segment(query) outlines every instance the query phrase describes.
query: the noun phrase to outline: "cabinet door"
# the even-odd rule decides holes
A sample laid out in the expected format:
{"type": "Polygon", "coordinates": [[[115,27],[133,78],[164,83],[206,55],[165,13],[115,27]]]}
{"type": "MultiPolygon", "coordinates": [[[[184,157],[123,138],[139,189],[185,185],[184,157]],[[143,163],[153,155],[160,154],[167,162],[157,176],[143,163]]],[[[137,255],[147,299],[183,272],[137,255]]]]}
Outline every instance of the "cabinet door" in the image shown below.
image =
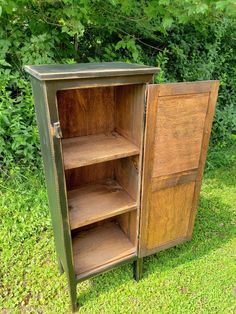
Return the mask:
{"type": "Polygon", "coordinates": [[[219,81],[205,81],[201,82],[165,84],[155,84],[147,86],[147,105],[146,126],[144,144],[144,152],[140,231],[139,256],[145,256],[173,246],[191,238],[195,217],[198,199],[210,135],[218,89],[219,81]]]}

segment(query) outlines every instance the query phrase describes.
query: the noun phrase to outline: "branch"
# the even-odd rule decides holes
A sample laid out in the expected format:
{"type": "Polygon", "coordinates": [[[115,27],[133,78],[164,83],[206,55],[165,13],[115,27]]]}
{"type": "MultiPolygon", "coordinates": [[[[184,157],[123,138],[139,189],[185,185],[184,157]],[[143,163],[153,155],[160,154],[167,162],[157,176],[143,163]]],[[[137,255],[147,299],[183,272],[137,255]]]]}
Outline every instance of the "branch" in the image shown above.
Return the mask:
{"type": "Polygon", "coordinates": [[[163,51],[163,49],[159,48],[144,42],[144,41],[139,38],[138,38],[134,35],[132,35],[121,29],[116,28],[118,31],[123,33],[133,38],[137,41],[144,45],[149,47],[158,51],[163,51]]]}

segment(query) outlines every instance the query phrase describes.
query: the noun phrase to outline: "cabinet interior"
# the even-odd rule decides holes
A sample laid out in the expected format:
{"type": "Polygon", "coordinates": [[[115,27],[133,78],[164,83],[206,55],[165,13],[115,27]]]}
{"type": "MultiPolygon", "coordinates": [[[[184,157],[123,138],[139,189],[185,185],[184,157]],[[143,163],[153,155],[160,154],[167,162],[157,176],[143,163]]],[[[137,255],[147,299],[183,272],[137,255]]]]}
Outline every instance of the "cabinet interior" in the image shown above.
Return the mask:
{"type": "Polygon", "coordinates": [[[100,221],[90,225],[84,226],[76,230],[72,230],[72,248],[74,260],[75,274],[76,272],[78,279],[86,277],[95,272],[101,271],[112,265],[120,262],[125,259],[132,257],[136,255],[136,243],[137,221],[137,215],[135,211],[131,211],[123,214],[100,221]]]}
{"type": "Polygon", "coordinates": [[[69,216],[72,238],[72,247],[74,258],[75,271],[78,277],[82,277],[96,270],[101,269],[128,257],[136,254],[137,219],[140,197],[140,182],[143,123],[145,84],[85,88],[57,91],[58,112],[62,134],[62,145],[68,202],[69,216]]]}

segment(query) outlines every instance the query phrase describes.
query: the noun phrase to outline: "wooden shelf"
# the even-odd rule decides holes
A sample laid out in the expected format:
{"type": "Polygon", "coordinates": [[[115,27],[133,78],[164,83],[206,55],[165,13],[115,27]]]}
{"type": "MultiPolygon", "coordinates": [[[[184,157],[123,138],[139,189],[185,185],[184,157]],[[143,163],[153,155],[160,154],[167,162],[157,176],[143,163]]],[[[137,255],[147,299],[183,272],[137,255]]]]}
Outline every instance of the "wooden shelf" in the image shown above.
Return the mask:
{"type": "Polygon", "coordinates": [[[137,208],[137,204],[121,186],[114,180],[108,179],[110,180],[103,181],[99,183],[86,185],[78,189],[74,190],[68,192],[69,213],[70,219],[70,225],[72,230],[82,226],[90,224],[94,222],[103,220],[107,218],[115,216],[137,208]]]}
{"type": "Polygon", "coordinates": [[[62,139],[63,155],[64,159],[64,163],[65,169],[71,169],[92,164],[121,158],[139,154],[139,148],[135,145],[122,136],[115,132],[105,134],[100,134],[77,137],[65,139],[62,139]]]}
{"type": "Polygon", "coordinates": [[[101,268],[105,268],[112,264],[117,263],[126,258],[135,255],[135,248],[123,231],[120,229],[119,225],[113,222],[107,222],[102,225],[86,231],[81,231],[72,241],[75,270],[78,277],[83,277],[90,274],[94,271],[97,271],[101,268]]]}

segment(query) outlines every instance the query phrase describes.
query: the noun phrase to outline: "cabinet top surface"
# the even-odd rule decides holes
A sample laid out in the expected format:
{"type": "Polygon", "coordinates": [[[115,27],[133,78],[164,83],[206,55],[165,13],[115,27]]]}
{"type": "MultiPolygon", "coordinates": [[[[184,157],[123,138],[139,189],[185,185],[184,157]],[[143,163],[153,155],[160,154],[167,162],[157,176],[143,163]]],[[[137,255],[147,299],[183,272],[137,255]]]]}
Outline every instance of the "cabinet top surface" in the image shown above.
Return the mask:
{"type": "Polygon", "coordinates": [[[101,63],[89,63],[67,64],[39,65],[29,65],[25,66],[25,71],[29,73],[32,76],[40,80],[52,80],[65,79],[88,78],[95,77],[118,76],[136,75],[145,74],[153,74],[158,72],[159,68],[155,67],[136,64],[130,64],[122,62],[105,62],[101,63]]]}

